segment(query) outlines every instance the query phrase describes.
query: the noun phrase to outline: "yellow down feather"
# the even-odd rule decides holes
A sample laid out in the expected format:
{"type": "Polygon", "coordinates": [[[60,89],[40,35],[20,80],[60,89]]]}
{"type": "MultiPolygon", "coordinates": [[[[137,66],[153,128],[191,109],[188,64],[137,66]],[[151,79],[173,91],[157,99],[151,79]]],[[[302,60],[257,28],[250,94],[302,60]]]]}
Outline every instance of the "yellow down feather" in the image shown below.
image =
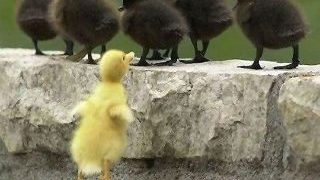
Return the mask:
{"type": "Polygon", "coordinates": [[[79,169],[83,174],[88,175],[102,172],[103,160],[108,160],[113,163],[114,163],[120,159],[125,148],[127,139],[126,135],[128,124],[134,120],[130,109],[127,104],[127,97],[126,92],[121,82],[123,77],[129,69],[129,65],[134,57],[134,53],[133,52],[126,54],[124,52],[116,50],[109,50],[102,58],[100,65],[100,72],[101,80],[92,94],[88,97],[86,101],[81,102],[75,109],[74,112],[80,115],[81,119],[79,127],[75,130],[73,138],[71,142],[71,152],[73,159],[77,164],[79,169]]]}

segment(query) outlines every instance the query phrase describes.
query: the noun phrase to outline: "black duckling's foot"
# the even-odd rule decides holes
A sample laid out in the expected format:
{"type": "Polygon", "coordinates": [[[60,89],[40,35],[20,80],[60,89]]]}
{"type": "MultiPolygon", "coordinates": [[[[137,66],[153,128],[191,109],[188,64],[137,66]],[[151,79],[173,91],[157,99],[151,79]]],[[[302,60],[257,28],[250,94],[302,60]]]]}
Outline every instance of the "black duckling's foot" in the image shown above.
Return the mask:
{"type": "Polygon", "coordinates": [[[98,63],[94,60],[92,59],[88,59],[84,62],[87,64],[96,65],[98,63]]]}
{"type": "Polygon", "coordinates": [[[148,61],[142,60],[141,62],[141,60],[137,63],[131,64],[131,66],[150,66],[152,65],[147,62],[148,61]]]}
{"type": "Polygon", "coordinates": [[[65,52],[61,55],[68,56],[72,56],[73,55],[73,51],[72,53],[69,52],[65,52]]]}
{"type": "Polygon", "coordinates": [[[198,63],[202,63],[207,62],[212,60],[206,58],[201,54],[200,54],[198,55],[192,60],[181,60],[180,62],[187,64],[198,63]]]}
{"type": "Polygon", "coordinates": [[[248,66],[238,66],[239,68],[250,69],[255,69],[256,70],[263,69],[260,65],[259,63],[253,63],[252,65],[248,66]]]}
{"type": "Polygon", "coordinates": [[[162,57],[160,52],[156,50],[154,50],[152,56],[146,59],[151,60],[162,60],[165,58],[162,57]]]}
{"type": "Polygon", "coordinates": [[[63,55],[72,56],[73,55],[73,51],[65,51],[63,55]]]}
{"type": "Polygon", "coordinates": [[[176,64],[177,60],[178,59],[171,59],[171,60],[163,62],[153,64],[151,65],[160,66],[173,66],[175,62],[176,64]]]}
{"type": "Polygon", "coordinates": [[[294,69],[298,67],[299,63],[300,62],[293,62],[293,63],[283,66],[277,66],[273,68],[275,69],[294,69]]]}
{"type": "Polygon", "coordinates": [[[36,50],[35,55],[45,55],[42,51],[38,50],[36,50]]]}
{"type": "Polygon", "coordinates": [[[74,54],[73,49],[74,49],[74,45],[73,41],[66,39],[64,39],[64,41],[66,45],[66,47],[64,55],[66,55],[70,56],[74,54]]]}
{"type": "Polygon", "coordinates": [[[73,47],[67,47],[63,55],[72,56],[74,54],[73,49],[73,47]]]}
{"type": "Polygon", "coordinates": [[[34,39],[32,39],[34,45],[35,51],[35,55],[46,55],[39,49],[38,44],[38,40],[34,39]]]}

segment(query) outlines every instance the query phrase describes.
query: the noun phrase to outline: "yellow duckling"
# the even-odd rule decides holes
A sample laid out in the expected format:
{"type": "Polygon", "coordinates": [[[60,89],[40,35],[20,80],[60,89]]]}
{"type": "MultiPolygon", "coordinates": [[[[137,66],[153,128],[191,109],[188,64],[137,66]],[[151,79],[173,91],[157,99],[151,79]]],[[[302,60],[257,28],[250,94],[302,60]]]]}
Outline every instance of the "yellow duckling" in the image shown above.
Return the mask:
{"type": "Polygon", "coordinates": [[[84,179],[84,176],[103,172],[102,180],[111,180],[110,169],[113,164],[120,159],[123,152],[126,146],[127,137],[127,128],[129,123],[134,120],[131,110],[127,104],[127,97],[126,92],[121,82],[123,77],[129,69],[129,65],[135,56],[133,52],[126,54],[124,52],[116,50],[110,50],[104,54],[100,63],[100,71],[101,81],[97,86],[93,93],[89,96],[87,100],[82,102],[75,108],[73,113],[80,115],[81,119],[80,125],[75,132],[71,144],[71,152],[73,159],[78,166],[78,180],[84,179]]]}

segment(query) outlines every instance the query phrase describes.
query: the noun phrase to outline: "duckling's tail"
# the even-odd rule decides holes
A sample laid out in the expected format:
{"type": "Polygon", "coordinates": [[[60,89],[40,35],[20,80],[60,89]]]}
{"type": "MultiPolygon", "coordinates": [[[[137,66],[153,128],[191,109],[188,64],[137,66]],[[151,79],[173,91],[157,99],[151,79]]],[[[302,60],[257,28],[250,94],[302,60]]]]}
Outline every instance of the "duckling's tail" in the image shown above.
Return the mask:
{"type": "Polygon", "coordinates": [[[81,167],[80,168],[80,169],[83,174],[88,176],[93,175],[100,174],[102,172],[102,168],[98,165],[94,164],[86,164],[85,166],[81,167]]]}
{"type": "Polygon", "coordinates": [[[67,57],[67,59],[74,62],[78,62],[82,60],[90,50],[90,48],[88,47],[84,47],[84,48],[77,53],[78,54],[72,55],[67,57]]]}

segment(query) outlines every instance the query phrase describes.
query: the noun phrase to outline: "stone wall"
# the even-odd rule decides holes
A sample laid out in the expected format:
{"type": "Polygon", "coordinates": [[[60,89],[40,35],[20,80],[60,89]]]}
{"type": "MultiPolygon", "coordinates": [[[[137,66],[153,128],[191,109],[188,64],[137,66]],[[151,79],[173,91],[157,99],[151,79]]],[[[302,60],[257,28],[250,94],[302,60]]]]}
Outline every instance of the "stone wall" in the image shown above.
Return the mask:
{"type": "MultiPolygon", "coordinates": [[[[124,81],[129,95],[129,104],[134,113],[136,120],[129,129],[129,145],[122,161],[114,168],[114,179],[281,179],[304,178],[319,179],[320,164],[320,66],[300,66],[297,70],[278,71],[271,69],[278,63],[270,62],[262,62],[266,67],[262,71],[239,69],[237,65],[248,64],[252,62],[237,60],[205,63],[194,65],[178,64],[172,67],[132,67],[124,81]],[[145,161],[150,158],[155,159],[156,163],[154,168],[148,169],[145,165],[145,161]]],[[[93,89],[99,78],[97,66],[67,62],[62,56],[33,56],[31,50],[3,49],[0,53],[0,134],[3,144],[0,148],[0,178],[18,179],[22,177],[32,179],[72,179],[76,169],[69,158],[68,144],[72,131],[78,122],[70,115],[71,109],[93,89]]]]}

